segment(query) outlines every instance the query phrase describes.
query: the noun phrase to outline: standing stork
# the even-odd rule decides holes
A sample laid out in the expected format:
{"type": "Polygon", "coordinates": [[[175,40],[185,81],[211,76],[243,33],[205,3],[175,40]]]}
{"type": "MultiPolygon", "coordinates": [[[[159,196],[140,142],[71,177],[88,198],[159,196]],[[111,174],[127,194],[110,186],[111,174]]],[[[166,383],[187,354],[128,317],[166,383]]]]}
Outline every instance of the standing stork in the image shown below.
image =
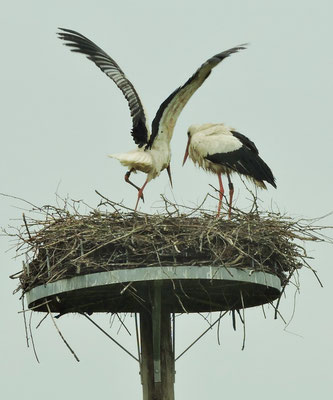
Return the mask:
{"type": "Polygon", "coordinates": [[[122,92],[128,102],[132,120],[132,136],[138,147],[134,150],[124,153],[109,155],[119,160],[122,165],[129,167],[124,180],[139,190],[135,208],[136,211],[140,198],[144,201],[143,191],[148,182],[158,176],[162,170],[167,169],[171,185],[170,161],[171,157],[170,144],[173,132],[178,116],[195,91],[199,88],[210,74],[212,69],[224,59],[244,48],[243,44],[215,55],[202,64],[184,85],[174,90],[160,106],[152,123],[152,129],[150,134],[145,113],[140,99],[134,87],[119,66],[112,58],[93,42],[81,34],[72,30],[59,28],[61,32],[58,33],[59,38],[65,41],[65,45],[71,47],[71,51],[84,54],[100,68],[107,76],[111,78],[122,92]],[[141,171],[147,174],[146,180],[141,188],[129,180],[130,174],[137,171],[141,171]]]}
{"type": "Polygon", "coordinates": [[[192,161],[200,167],[206,170],[217,174],[219,182],[219,200],[217,216],[219,218],[224,192],[221,175],[226,174],[228,179],[229,189],[229,219],[231,216],[231,211],[234,188],[230,178],[231,173],[236,172],[247,177],[254,182],[254,184],[261,188],[267,189],[264,180],[276,188],[275,179],[271,170],[265,162],[260,158],[258,150],[255,144],[245,136],[231,128],[223,124],[215,124],[209,123],[201,125],[193,125],[188,128],[188,140],[183,161],[184,166],[188,155],[192,161]]]}

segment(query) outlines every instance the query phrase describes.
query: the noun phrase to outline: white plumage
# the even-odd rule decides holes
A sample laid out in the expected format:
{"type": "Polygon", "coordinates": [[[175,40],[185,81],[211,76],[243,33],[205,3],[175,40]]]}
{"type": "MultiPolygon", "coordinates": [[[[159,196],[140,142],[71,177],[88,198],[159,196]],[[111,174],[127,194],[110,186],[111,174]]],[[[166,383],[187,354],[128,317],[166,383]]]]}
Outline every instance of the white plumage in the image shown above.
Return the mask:
{"type": "Polygon", "coordinates": [[[193,125],[189,127],[188,132],[190,132],[191,140],[191,144],[188,149],[191,160],[200,167],[208,171],[214,172],[216,173],[223,172],[224,167],[221,165],[213,163],[206,159],[207,154],[211,154],[225,152],[225,153],[237,150],[242,146],[241,142],[231,134],[232,128],[231,128],[223,124],[205,124],[203,125],[193,125]]]}
{"type": "Polygon", "coordinates": [[[163,152],[154,149],[147,151],[143,148],[139,148],[125,153],[110,154],[109,157],[119,160],[122,165],[129,168],[129,169],[138,170],[148,174],[147,178],[149,181],[157,177],[163,169],[167,168],[170,162],[170,154],[171,156],[170,148],[168,148],[163,152]]]}
{"type": "Polygon", "coordinates": [[[60,28],[61,32],[58,35],[72,51],[84,54],[100,68],[107,76],[111,78],[123,93],[129,105],[133,125],[132,136],[138,148],[129,152],[109,155],[122,163],[128,170],[124,179],[139,191],[135,208],[136,211],[140,197],[143,201],[143,191],[148,182],[158,176],[166,168],[171,182],[170,163],[171,156],[170,143],[178,116],[196,90],[200,87],[210,74],[212,69],[224,59],[234,53],[246,47],[238,46],[215,55],[202,64],[183,86],[176,89],[160,106],[152,123],[152,131],[148,129],[146,115],[140,99],[134,87],[116,62],[97,45],[81,34],[72,30],[60,28]],[[130,174],[137,171],[141,171],[147,174],[146,180],[141,188],[129,180],[130,174]]]}
{"type": "Polygon", "coordinates": [[[266,189],[265,180],[276,188],[275,179],[269,167],[259,156],[258,149],[252,141],[232,128],[221,123],[217,124],[208,123],[206,124],[190,126],[188,130],[188,139],[183,162],[183,166],[188,156],[197,165],[207,171],[212,172],[218,175],[219,183],[219,200],[217,216],[219,216],[221,208],[224,191],[221,175],[226,174],[228,179],[229,187],[229,219],[231,216],[232,200],[234,190],[230,175],[234,172],[244,175],[251,180],[258,186],[266,189]]]}

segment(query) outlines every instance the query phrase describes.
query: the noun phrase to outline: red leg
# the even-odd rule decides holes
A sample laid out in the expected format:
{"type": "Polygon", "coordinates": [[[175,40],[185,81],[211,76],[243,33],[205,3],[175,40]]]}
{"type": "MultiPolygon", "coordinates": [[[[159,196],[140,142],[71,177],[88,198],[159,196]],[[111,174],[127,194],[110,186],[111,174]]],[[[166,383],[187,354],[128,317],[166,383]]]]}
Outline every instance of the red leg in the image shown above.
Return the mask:
{"type": "Polygon", "coordinates": [[[143,198],[143,191],[148,182],[148,178],[147,178],[143,186],[139,189],[138,194],[136,205],[134,211],[138,210],[137,209],[140,198],[144,199],[143,198]]]}
{"type": "Polygon", "coordinates": [[[219,186],[219,198],[218,209],[216,217],[218,218],[220,216],[220,212],[222,204],[223,194],[224,196],[224,190],[222,182],[221,173],[218,174],[219,186]]]}
{"type": "MultiPolygon", "coordinates": [[[[132,182],[129,179],[130,175],[134,170],[132,169],[128,171],[127,171],[124,178],[126,182],[133,186],[134,187],[139,191],[140,191],[140,188],[132,182]]],[[[141,197],[143,202],[144,202],[144,198],[142,193],[141,192],[141,197]]]]}
{"type": "Polygon", "coordinates": [[[229,189],[229,208],[228,215],[230,220],[231,216],[231,213],[232,203],[234,191],[234,187],[232,181],[231,183],[230,175],[231,174],[227,173],[229,189]]]}

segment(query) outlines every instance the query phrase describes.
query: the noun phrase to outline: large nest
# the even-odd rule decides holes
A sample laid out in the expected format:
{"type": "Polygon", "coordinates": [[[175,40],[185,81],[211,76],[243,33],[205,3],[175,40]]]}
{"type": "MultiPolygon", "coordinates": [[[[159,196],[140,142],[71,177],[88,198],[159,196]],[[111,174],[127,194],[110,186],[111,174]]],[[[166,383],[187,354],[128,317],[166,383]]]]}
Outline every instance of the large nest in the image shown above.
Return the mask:
{"type": "Polygon", "coordinates": [[[171,213],[168,206],[165,213],[152,215],[131,212],[106,199],[102,212],[101,205],[86,215],[79,213],[76,201],[70,212],[67,203],[64,208],[46,207],[38,208],[38,212],[44,214],[42,218],[37,219],[25,217],[21,229],[15,235],[19,240],[20,254],[25,253],[27,258],[23,269],[18,275],[20,282],[19,289],[25,292],[36,286],[79,275],[124,268],[167,266],[206,265],[242,268],[273,273],[279,277],[284,286],[289,281],[295,272],[303,266],[310,267],[307,261],[307,254],[301,242],[305,240],[323,240],[319,232],[322,228],[303,220],[297,221],[277,213],[261,213],[255,206],[248,214],[238,210],[234,211],[231,219],[219,218],[200,209],[195,213],[180,214],[178,207],[174,205],[171,213]],[[105,205],[111,206],[107,212],[105,205]]]}

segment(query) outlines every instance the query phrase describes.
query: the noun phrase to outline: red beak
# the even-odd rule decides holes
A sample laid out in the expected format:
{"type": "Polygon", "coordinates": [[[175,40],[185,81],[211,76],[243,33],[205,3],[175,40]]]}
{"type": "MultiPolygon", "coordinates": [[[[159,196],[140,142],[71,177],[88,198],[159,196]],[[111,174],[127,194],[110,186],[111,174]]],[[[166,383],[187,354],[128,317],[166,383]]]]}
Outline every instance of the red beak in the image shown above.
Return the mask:
{"type": "Polygon", "coordinates": [[[191,139],[189,136],[188,140],[184,156],[183,163],[182,165],[184,165],[186,161],[189,154],[189,150],[190,140],[191,139]]]}

